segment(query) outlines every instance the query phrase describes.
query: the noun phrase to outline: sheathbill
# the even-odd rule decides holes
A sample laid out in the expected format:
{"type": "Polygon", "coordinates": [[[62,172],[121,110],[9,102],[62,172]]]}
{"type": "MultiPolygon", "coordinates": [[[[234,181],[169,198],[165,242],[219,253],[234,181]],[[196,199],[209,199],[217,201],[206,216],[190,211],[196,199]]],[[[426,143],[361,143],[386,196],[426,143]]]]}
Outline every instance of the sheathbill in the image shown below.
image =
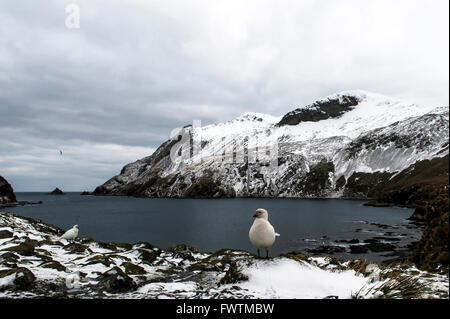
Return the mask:
{"type": "Polygon", "coordinates": [[[274,228],[268,220],[268,214],[267,210],[261,208],[256,210],[253,216],[255,219],[250,229],[249,234],[249,238],[251,242],[257,249],[258,257],[260,257],[260,249],[264,248],[266,251],[266,259],[269,255],[269,249],[274,243],[277,236],[281,236],[275,232],[274,228]]]}
{"type": "Polygon", "coordinates": [[[60,237],[61,239],[74,240],[78,235],[79,230],[79,226],[78,225],[74,225],[72,228],[67,231],[60,237]]]}

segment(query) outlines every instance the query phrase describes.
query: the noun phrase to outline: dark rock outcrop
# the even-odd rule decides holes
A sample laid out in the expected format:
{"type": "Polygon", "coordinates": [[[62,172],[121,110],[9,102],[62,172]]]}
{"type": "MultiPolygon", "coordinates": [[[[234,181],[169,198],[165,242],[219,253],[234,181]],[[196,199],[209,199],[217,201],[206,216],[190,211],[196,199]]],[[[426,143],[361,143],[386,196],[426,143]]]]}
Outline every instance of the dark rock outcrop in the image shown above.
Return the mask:
{"type": "Polygon", "coordinates": [[[120,265],[125,268],[125,273],[128,275],[135,275],[146,274],[146,273],[145,269],[138,265],[134,264],[130,262],[124,262],[120,265]]]}
{"type": "Polygon", "coordinates": [[[7,251],[19,254],[25,256],[31,256],[35,254],[35,245],[34,245],[30,243],[23,243],[18,245],[4,249],[6,251],[7,251]]]}
{"type": "Polygon", "coordinates": [[[330,172],[334,172],[334,165],[332,162],[322,161],[314,166],[305,176],[296,186],[296,190],[308,196],[315,197],[324,197],[327,191],[331,186],[329,176],[330,172]]]}
{"type": "Polygon", "coordinates": [[[433,193],[442,187],[449,184],[449,154],[441,158],[437,158],[430,160],[419,161],[401,172],[390,180],[388,185],[384,188],[379,197],[381,201],[405,206],[418,205],[423,205],[433,198],[433,193]]]}
{"type": "Polygon", "coordinates": [[[104,290],[108,292],[115,293],[125,292],[136,288],[136,283],[118,267],[113,267],[113,268],[100,275],[100,279],[98,283],[98,287],[100,290],[104,290]]]}
{"type": "Polygon", "coordinates": [[[417,206],[419,207],[416,207],[413,213],[410,217],[409,220],[415,221],[418,222],[425,222],[426,220],[426,207],[421,206],[417,206]]]}
{"type": "Polygon", "coordinates": [[[5,230],[0,230],[0,239],[9,238],[13,237],[13,233],[9,232],[11,231],[5,230]]]}
{"type": "Polygon", "coordinates": [[[327,119],[331,118],[335,118],[339,117],[346,112],[352,110],[359,102],[357,98],[353,96],[347,96],[343,95],[340,99],[338,98],[315,102],[314,104],[301,108],[295,110],[286,114],[282,119],[276,126],[291,125],[296,125],[302,122],[316,122],[327,119]]]}
{"type": "Polygon", "coordinates": [[[65,193],[61,190],[58,188],[56,188],[49,194],[54,195],[64,195],[65,193]]]}
{"type": "Polygon", "coordinates": [[[368,252],[369,250],[367,246],[365,245],[353,245],[351,246],[350,247],[350,253],[353,254],[363,254],[368,252]]]}
{"type": "Polygon", "coordinates": [[[344,198],[375,198],[383,189],[389,182],[389,179],[394,173],[378,172],[373,173],[369,173],[355,172],[348,178],[344,192],[344,198]]]}
{"type": "Polygon", "coordinates": [[[14,287],[19,290],[23,290],[30,289],[33,285],[36,279],[36,278],[32,272],[28,269],[24,267],[21,267],[13,269],[0,271],[0,279],[5,277],[8,276],[15,275],[15,277],[13,281],[14,287]]]}
{"type": "Polygon", "coordinates": [[[426,225],[421,238],[415,250],[409,259],[418,265],[422,269],[429,270],[433,270],[439,265],[449,265],[449,186],[445,185],[430,194],[431,199],[428,202],[425,207],[425,213],[424,217],[426,225]]]}
{"type": "Polygon", "coordinates": [[[429,270],[434,269],[439,265],[449,265],[449,249],[448,245],[449,239],[449,214],[449,155],[429,160],[420,161],[412,165],[389,180],[378,194],[376,203],[413,207],[415,208],[410,220],[426,224],[421,238],[409,260],[414,262],[418,267],[429,270]]]}
{"type": "Polygon", "coordinates": [[[17,200],[12,187],[8,182],[8,181],[1,176],[0,177],[0,204],[7,204],[17,202],[17,200]]]}
{"type": "Polygon", "coordinates": [[[366,243],[368,243],[363,246],[373,252],[378,252],[391,251],[395,250],[395,246],[391,244],[387,243],[383,243],[376,239],[369,239],[364,241],[366,243]]]}

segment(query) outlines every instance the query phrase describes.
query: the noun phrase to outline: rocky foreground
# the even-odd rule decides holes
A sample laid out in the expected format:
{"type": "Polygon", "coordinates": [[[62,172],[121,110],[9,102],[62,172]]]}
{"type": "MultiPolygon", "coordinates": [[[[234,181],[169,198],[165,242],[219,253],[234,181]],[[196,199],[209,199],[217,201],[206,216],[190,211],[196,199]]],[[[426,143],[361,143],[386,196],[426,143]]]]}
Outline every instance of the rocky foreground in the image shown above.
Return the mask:
{"type": "Polygon", "coordinates": [[[71,242],[59,239],[63,230],[36,220],[0,212],[0,298],[40,298],[44,297],[63,298],[325,298],[329,297],[348,298],[449,298],[449,284],[448,267],[437,267],[434,272],[420,271],[412,264],[406,263],[384,266],[359,260],[345,262],[329,257],[313,257],[305,255],[285,255],[267,260],[259,259],[254,255],[244,251],[225,249],[212,253],[199,252],[195,247],[180,245],[166,249],[160,249],[148,243],[107,243],[84,237],[71,242]]]}

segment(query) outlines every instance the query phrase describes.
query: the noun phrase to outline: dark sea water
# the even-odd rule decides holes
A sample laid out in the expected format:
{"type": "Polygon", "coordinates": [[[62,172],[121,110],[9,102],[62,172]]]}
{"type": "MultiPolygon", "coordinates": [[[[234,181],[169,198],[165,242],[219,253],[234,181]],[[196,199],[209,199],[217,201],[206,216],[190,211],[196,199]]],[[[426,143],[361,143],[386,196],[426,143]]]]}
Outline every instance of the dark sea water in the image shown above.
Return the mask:
{"type": "MultiPolygon", "coordinates": [[[[280,235],[271,250],[272,256],[293,251],[301,252],[324,245],[339,245],[348,249],[348,244],[335,241],[357,239],[361,241],[381,237],[395,245],[398,251],[405,250],[407,245],[419,239],[422,231],[406,219],[413,213],[411,209],[393,207],[381,208],[363,206],[364,201],[336,200],[243,199],[155,199],[124,197],[82,196],[78,193],[69,193],[65,195],[50,195],[43,193],[16,193],[18,200],[31,201],[43,201],[42,205],[28,206],[2,209],[9,212],[38,219],[65,229],[71,228],[75,224],[79,224],[81,237],[90,237],[102,241],[134,243],[144,241],[163,248],[182,243],[195,246],[204,251],[215,251],[222,248],[229,248],[255,251],[248,239],[248,232],[253,220],[252,215],[256,208],[266,208],[269,212],[269,220],[280,235]]],[[[341,258],[364,258],[375,261],[381,261],[393,258],[392,252],[357,254],[341,252],[334,255],[341,258]]]]}

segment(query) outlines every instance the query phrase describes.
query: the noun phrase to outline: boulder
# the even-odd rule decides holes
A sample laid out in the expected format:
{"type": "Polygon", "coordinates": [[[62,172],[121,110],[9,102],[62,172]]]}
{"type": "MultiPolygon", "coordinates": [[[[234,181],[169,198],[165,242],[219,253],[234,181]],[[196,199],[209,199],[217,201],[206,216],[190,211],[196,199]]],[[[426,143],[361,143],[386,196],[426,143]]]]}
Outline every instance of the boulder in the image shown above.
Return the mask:
{"type": "Polygon", "coordinates": [[[13,237],[13,233],[7,230],[0,230],[0,239],[10,238],[13,237]]]}
{"type": "Polygon", "coordinates": [[[8,270],[4,270],[0,271],[0,278],[4,278],[12,275],[16,275],[15,276],[12,282],[15,287],[20,290],[23,290],[30,289],[33,285],[36,279],[36,278],[32,272],[28,269],[23,267],[19,267],[19,268],[10,269],[8,270]]]}
{"type": "Polygon", "coordinates": [[[64,249],[68,251],[68,252],[81,254],[87,252],[92,252],[89,248],[89,247],[83,244],[78,243],[74,242],[72,242],[64,246],[64,249]]]}
{"type": "Polygon", "coordinates": [[[168,248],[167,251],[173,253],[173,256],[177,258],[181,258],[184,260],[195,261],[195,256],[194,258],[193,253],[198,253],[198,249],[196,247],[190,246],[184,244],[180,244],[180,245],[173,246],[168,248]]]}
{"type": "Polygon", "coordinates": [[[34,248],[36,247],[32,244],[28,243],[22,243],[22,244],[4,249],[4,251],[7,251],[19,254],[25,256],[31,256],[35,254],[34,248]]]}
{"type": "Polygon", "coordinates": [[[137,251],[139,252],[142,262],[150,265],[156,260],[160,253],[161,252],[156,252],[152,250],[138,249],[137,251]]]}
{"type": "Polygon", "coordinates": [[[20,258],[19,257],[18,255],[13,253],[14,252],[5,252],[0,255],[0,260],[9,261],[16,261],[20,258]]]}
{"type": "Polygon", "coordinates": [[[99,277],[100,278],[97,285],[97,288],[112,293],[116,293],[129,291],[137,287],[136,283],[118,267],[115,267],[101,274],[99,277]]]}
{"type": "Polygon", "coordinates": [[[114,263],[113,262],[108,256],[102,255],[97,255],[88,259],[84,266],[90,265],[97,264],[99,263],[104,265],[107,267],[112,266],[110,265],[114,263]]]}
{"type": "Polygon", "coordinates": [[[62,272],[66,271],[66,267],[62,265],[62,264],[57,261],[51,260],[52,261],[47,261],[41,264],[40,266],[46,268],[54,269],[58,271],[62,272]]]}
{"type": "Polygon", "coordinates": [[[130,262],[124,262],[120,265],[125,268],[125,273],[131,275],[138,275],[145,274],[147,273],[143,267],[137,265],[130,262]]]}

